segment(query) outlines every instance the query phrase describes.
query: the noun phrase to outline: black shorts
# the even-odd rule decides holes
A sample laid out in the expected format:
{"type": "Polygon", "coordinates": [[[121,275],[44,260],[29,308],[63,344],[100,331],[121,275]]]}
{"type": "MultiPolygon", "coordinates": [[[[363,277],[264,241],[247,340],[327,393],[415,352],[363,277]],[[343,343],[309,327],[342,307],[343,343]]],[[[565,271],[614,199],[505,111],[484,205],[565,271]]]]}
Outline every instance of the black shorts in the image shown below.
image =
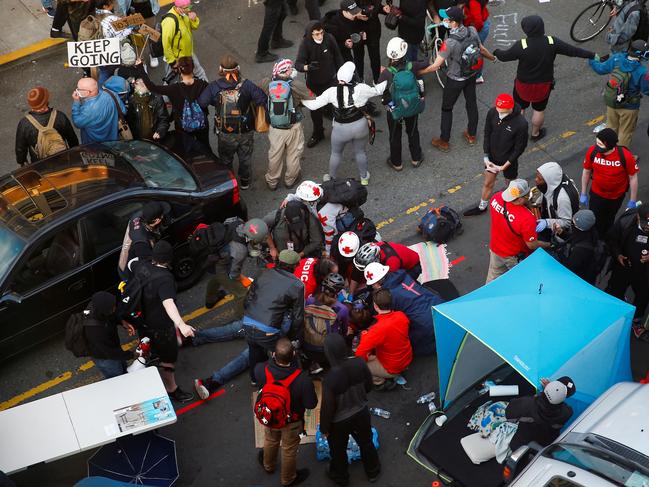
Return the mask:
{"type": "Polygon", "coordinates": [[[503,176],[508,180],[513,180],[517,178],[518,174],[518,162],[514,162],[502,172],[503,176]]]}
{"type": "Polygon", "coordinates": [[[533,110],[541,112],[545,110],[549,101],[550,94],[544,99],[540,101],[536,102],[530,102],[522,99],[514,86],[513,93],[513,97],[516,103],[518,103],[523,110],[527,109],[531,105],[533,110]]]}
{"type": "Polygon", "coordinates": [[[140,337],[148,337],[151,341],[151,348],[152,356],[160,359],[160,362],[167,363],[176,363],[179,349],[176,334],[175,327],[159,329],[144,327],[140,329],[140,337]]]}

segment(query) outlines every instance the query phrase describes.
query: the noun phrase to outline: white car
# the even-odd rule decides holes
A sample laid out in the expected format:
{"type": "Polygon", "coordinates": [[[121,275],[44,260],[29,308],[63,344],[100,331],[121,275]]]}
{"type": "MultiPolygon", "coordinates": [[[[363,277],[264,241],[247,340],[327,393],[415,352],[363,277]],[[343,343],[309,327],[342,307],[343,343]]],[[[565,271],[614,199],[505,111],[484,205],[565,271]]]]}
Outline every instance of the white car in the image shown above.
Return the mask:
{"type": "Polygon", "coordinates": [[[649,487],[649,384],[623,382],[611,387],[585,411],[550,445],[544,448],[534,444],[521,447],[510,455],[506,462],[504,473],[505,479],[514,479],[505,483],[511,487],[649,487]]]}

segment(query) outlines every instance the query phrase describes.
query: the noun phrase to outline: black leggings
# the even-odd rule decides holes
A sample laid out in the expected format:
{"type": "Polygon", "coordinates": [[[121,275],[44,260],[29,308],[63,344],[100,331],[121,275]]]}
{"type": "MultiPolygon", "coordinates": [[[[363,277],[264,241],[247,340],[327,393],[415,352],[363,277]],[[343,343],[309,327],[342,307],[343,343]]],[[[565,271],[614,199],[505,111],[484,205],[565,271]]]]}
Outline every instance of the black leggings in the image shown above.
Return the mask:
{"type": "Polygon", "coordinates": [[[478,123],[478,114],[475,76],[465,80],[459,81],[448,78],[443,92],[441,122],[441,139],[448,142],[450,137],[453,119],[453,108],[460,94],[464,94],[468,123],[467,132],[472,136],[476,135],[478,123]]]}

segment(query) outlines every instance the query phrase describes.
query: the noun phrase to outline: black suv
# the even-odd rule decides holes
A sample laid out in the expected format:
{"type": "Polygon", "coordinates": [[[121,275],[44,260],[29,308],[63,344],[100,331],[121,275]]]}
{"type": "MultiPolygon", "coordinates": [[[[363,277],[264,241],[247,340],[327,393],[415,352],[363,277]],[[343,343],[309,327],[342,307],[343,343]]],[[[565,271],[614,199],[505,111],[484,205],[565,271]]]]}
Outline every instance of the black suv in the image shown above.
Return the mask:
{"type": "Polygon", "coordinates": [[[145,141],[118,141],[77,147],[0,177],[0,361],[60,332],[70,314],[81,310],[97,290],[114,290],[117,283],[117,263],[128,222],[149,200],[161,201],[166,210],[162,236],[175,246],[173,270],[180,289],[191,287],[201,276],[204,266],[192,258],[187,247],[187,238],[199,222],[209,223],[232,216],[247,218],[245,205],[241,201],[237,182],[231,171],[209,155],[197,154],[178,157],[159,145],[145,141]]]}

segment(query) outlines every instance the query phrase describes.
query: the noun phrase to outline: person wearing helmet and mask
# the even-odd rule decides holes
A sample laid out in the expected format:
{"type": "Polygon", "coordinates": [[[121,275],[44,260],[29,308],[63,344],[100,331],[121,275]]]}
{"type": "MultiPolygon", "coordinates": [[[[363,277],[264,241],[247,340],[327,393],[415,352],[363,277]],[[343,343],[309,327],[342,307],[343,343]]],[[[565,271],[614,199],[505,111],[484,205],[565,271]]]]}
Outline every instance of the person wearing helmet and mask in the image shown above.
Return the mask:
{"type": "Polygon", "coordinates": [[[614,7],[610,14],[614,19],[612,24],[607,31],[605,40],[610,46],[612,52],[625,52],[634,39],[638,39],[647,34],[645,26],[641,25],[642,16],[641,11],[644,7],[645,0],[613,0],[614,7]]]}
{"type": "Polygon", "coordinates": [[[334,242],[331,255],[338,265],[340,274],[345,278],[348,283],[348,290],[349,292],[347,301],[352,301],[357,290],[364,285],[364,279],[363,272],[354,265],[354,259],[361,246],[362,241],[356,232],[352,231],[348,231],[340,234],[334,242]]]}
{"type": "Polygon", "coordinates": [[[283,207],[269,213],[263,218],[270,231],[267,241],[271,256],[275,261],[280,251],[285,249],[292,250],[298,253],[300,257],[320,257],[322,253],[323,239],[322,227],[316,216],[300,201],[290,201],[283,207]]]}
{"type": "Polygon", "coordinates": [[[619,94],[617,89],[608,82],[604,90],[604,99],[606,106],[606,127],[617,132],[620,146],[629,147],[637,124],[638,116],[642,95],[649,93],[649,80],[647,80],[647,67],[641,62],[649,56],[649,46],[645,40],[637,39],[632,42],[627,52],[617,52],[613,54],[605,61],[601,61],[594,59],[589,60],[589,65],[597,74],[604,75],[615,73],[610,79],[615,79],[619,77],[629,76],[626,89],[623,93],[619,94]]]}
{"type": "Polygon", "coordinates": [[[303,82],[296,78],[297,72],[294,68],[293,62],[289,59],[280,59],[273,67],[272,78],[264,78],[259,86],[269,97],[269,109],[270,125],[268,136],[270,145],[268,153],[268,168],[265,176],[266,184],[270,190],[276,190],[285,162],[286,170],[284,177],[284,182],[287,188],[293,187],[297,181],[301,170],[301,161],[304,151],[304,132],[302,124],[303,114],[299,109],[302,104],[302,100],[315,98],[303,82]]]}
{"type": "Polygon", "coordinates": [[[309,362],[309,373],[315,375],[330,367],[324,354],[323,341],[328,334],[339,334],[343,336],[347,336],[349,317],[349,311],[347,307],[336,298],[345,285],[344,279],[339,273],[330,273],[323,280],[316,292],[305,301],[304,320],[304,326],[302,332],[303,349],[309,362]]]}
{"type": "Polygon", "coordinates": [[[367,284],[375,290],[386,289],[391,292],[391,310],[404,312],[410,321],[409,334],[414,354],[418,356],[430,355],[434,353],[434,344],[435,340],[433,318],[431,311],[432,306],[438,305],[444,301],[437,293],[421,285],[416,281],[405,271],[401,269],[391,272],[389,267],[378,262],[373,262],[365,267],[364,274],[367,284]]]}
{"type": "Polygon", "coordinates": [[[133,82],[133,92],[129,98],[127,116],[127,120],[133,134],[134,139],[147,139],[161,141],[166,137],[170,124],[168,112],[162,96],[151,92],[140,77],[133,82]]]}
{"type": "Polygon", "coordinates": [[[421,61],[411,61],[407,60],[408,43],[400,37],[393,37],[387,44],[387,55],[389,59],[388,68],[384,69],[379,78],[379,82],[387,81],[387,87],[382,96],[382,102],[388,109],[386,114],[389,131],[390,155],[386,163],[396,171],[403,170],[401,149],[402,145],[402,126],[405,125],[411,157],[412,167],[419,167],[423,160],[418,127],[418,113],[395,121],[393,108],[401,100],[393,100],[393,79],[400,71],[411,71],[415,77],[403,77],[404,80],[409,82],[408,87],[414,82],[420,93],[421,110],[423,110],[423,91],[420,87],[420,76],[428,72],[429,64],[427,60],[421,61]]]}
{"type": "Polygon", "coordinates": [[[367,243],[362,246],[354,258],[354,263],[357,268],[362,271],[370,262],[379,262],[387,266],[392,272],[401,269],[405,270],[413,279],[417,279],[421,273],[421,268],[419,254],[406,246],[395,242],[389,242],[381,241],[367,243]]]}

